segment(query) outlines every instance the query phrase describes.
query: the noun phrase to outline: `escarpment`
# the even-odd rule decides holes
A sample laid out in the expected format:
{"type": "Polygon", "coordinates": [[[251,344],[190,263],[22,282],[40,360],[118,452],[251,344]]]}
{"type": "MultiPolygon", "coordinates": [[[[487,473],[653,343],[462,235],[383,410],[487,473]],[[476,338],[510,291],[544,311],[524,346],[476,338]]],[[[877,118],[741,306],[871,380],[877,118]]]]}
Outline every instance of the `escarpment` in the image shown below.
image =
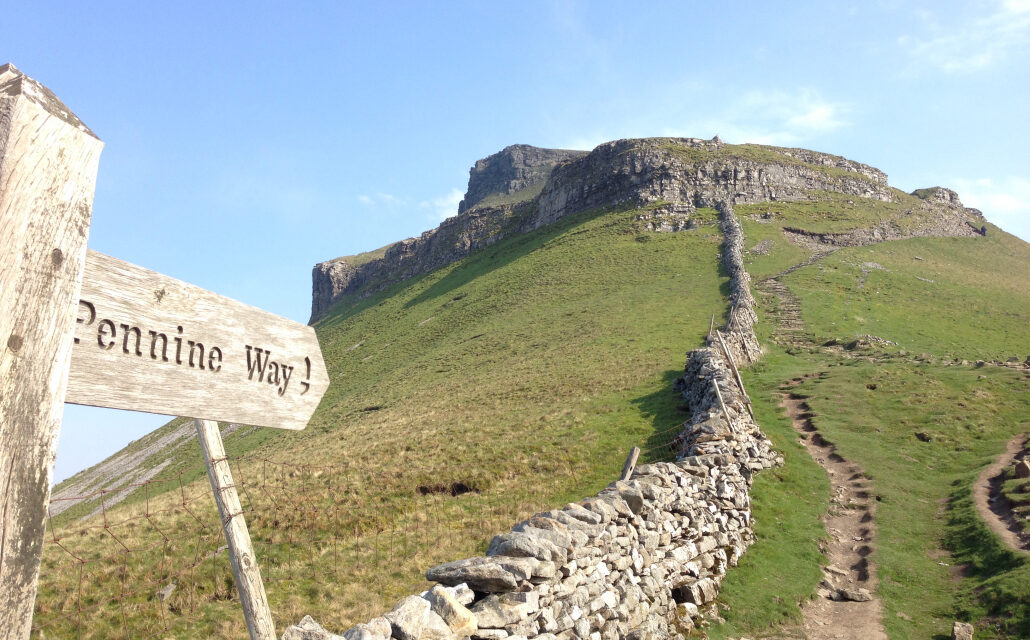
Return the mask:
{"type": "MultiPolygon", "coordinates": [[[[516,144],[476,163],[470,171],[469,186],[456,215],[416,238],[405,239],[369,254],[339,258],[317,264],[312,271],[312,322],[320,319],[337,300],[365,298],[396,283],[429,272],[456,261],[503,238],[539,228],[585,210],[616,206],[639,207],[665,202],[674,213],[675,223],[655,225],[656,229],[675,231],[691,227],[685,220],[697,207],[713,207],[721,203],[749,204],[772,201],[819,199],[818,194],[827,192],[890,203],[905,195],[889,186],[886,174],[876,168],[833,155],[808,150],[754,145],[730,145],[720,141],[689,138],[650,138],[613,141],[600,145],[590,152],[544,149],[516,144]]],[[[870,228],[811,237],[797,231],[795,241],[826,245],[862,244],[918,235],[975,235],[981,231],[982,217],[977,210],[965,208],[953,191],[938,187],[914,191],[920,202],[920,223],[915,225],[885,220],[870,228]]]]}

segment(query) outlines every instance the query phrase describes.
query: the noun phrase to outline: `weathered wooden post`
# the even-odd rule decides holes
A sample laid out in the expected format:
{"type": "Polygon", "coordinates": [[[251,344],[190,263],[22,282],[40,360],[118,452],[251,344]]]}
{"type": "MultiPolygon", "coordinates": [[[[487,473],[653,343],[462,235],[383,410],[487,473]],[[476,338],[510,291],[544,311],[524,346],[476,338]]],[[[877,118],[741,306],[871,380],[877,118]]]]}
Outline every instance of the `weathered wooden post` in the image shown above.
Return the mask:
{"type": "Polygon", "coordinates": [[[255,640],[276,640],[275,629],[258,564],[226,455],[217,422],[208,420],[195,419],[195,425],[227,542],[230,561],[250,637],[255,640]]]}
{"type": "Polygon", "coordinates": [[[641,451],[639,447],[634,446],[631,449],[624,464],[624,466],[620,476],[620,481],[627,481],[631,478],[641,451]]]}
{"type": "Polygon", "coordinates": [[[22,640],[29,637],[43,545],[46,514],[76,322],[76,308],[85,257],[98,162],[103,143],[48,89],[22,74],[11,64],[0,67],[0,349],[0,578],[0,638],[22,640]]]}

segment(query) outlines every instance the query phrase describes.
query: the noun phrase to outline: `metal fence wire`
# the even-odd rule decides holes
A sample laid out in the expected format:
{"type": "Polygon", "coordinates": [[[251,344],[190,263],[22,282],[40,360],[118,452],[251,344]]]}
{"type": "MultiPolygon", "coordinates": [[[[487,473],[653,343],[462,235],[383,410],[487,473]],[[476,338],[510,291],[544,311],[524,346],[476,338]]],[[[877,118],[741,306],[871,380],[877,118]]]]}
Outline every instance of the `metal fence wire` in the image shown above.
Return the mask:
{"type": "MultiPolygon", "coordinates": [[[[278,629],[294,623],[307,613],[343,628],[381,614],[403,596],[427,588],[423,572],[432,565],[483,553],[488,539],[536,512],[558,506],[519,491],[485,490],[460,482],[433,482],[428,477],[400,491],[350,464],[313,465],[247,455],[228,458],[278,629]]],[[[225,637],[246,636],[222,530],[203,464],[159,473],[144,482],[129,483],[51,500],[33,627],[33,638],[173,638],[187,635],[225,637]]],[[[642,461],[669,459],[675,455],[677,428],[655,434],[645,446],[642,461]]],[[[578,490],[582,479],[567,452],[560,450],[554,458],[564,461],[558,474],[570,492],[578,490]]],[[[622,466],[622,454],[614,453],[603,483],[615,478],[622,466]]]]}

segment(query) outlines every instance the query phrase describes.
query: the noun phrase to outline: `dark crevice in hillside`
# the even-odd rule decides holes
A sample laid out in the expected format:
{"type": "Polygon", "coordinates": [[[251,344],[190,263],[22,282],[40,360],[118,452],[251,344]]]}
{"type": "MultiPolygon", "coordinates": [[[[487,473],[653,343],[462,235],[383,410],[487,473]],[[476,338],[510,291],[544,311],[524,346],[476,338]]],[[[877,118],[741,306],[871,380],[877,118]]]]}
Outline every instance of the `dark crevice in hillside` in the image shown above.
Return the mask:
{"type": "Polygon", "coordinates": [[[448,484],[438,484],[420,485],[416,487],[416,493],[422,496],[436,494],[444,494],[456,497],[469,493],[479,493],[479,489],[470,486],[463,482],[456,482],[448,484]]]}

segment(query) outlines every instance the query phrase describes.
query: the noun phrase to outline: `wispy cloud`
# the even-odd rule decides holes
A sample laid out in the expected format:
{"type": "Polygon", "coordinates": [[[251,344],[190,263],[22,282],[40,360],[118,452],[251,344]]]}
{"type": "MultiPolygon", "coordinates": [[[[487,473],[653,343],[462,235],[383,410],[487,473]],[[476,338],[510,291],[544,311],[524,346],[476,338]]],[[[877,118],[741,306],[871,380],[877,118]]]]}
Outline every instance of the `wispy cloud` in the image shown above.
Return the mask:
{"type": "Polygon", "coordinates": [[[824,135],[848,126],[847,114],[852,110],[849,104],[826,99],[817,90],[804,88],[793,91],[752,91],[723,107],[718,115],[695,120],[686,126],[666,129],[663,134],[693,136],[718,135],[728,142],[739,143],[746,142],[781,145],[796,145],[815,137],[824,135]]]}
{"type": "Polygon", "coordinates": [[[958,193],[964,204],[982,210],[987,218],[1007,231],[1030,242],[1030,180],[1020,177],[1011,176],[999,179],[986,178],[976,179],[959,179],[954,181],[958,193]]]}
{"type": "Polygon", "coordinates": [[[407,199],[386,193],[379,192],[374,194],[361,194],[357,196],[357,200],[362,204],[368,207],[395,207],[402,206],[407,204],[407,199]]]}
{"type": "Polygon", "coordinates": [[[898,42],[916,61],[933,66],[949,73],[968,73],[980,70],[1011,57],[1015,53],[1030,48],[1030,0],[1003,0],[995,5],[992,11],[975,20],[960,20],[954,24],[942,25],[937,22],[937,16],[932,13],[918,14],[928,34],[924,36],[906,35],[899,37],[898,42]]]}
{"type": "Polygon", "coordinates": [[[464,192],[458,188],[452,188],[447,194],[428,200],[424,200],[419,203],[419,207],[429,211],[429,219],[436,222],[440,221],[457,214],[457,208],[464,196],[464,192]]]}

